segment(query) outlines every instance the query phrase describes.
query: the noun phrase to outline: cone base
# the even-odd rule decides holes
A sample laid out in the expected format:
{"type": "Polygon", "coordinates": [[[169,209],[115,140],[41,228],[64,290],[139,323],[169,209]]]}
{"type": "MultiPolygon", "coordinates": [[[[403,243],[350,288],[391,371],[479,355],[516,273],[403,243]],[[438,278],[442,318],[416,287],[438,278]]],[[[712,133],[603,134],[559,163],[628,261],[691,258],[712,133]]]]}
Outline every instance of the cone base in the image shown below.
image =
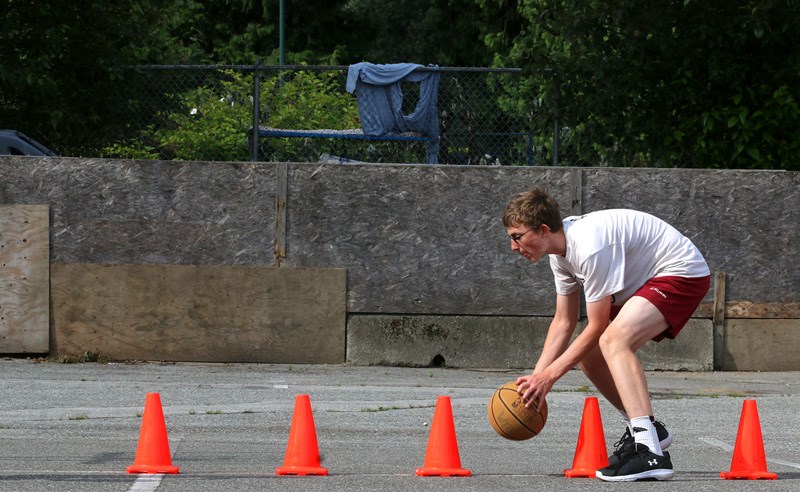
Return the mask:
{"type": "Polygon", "coordinates": [[[328,476],[328,469],[320,467],[304,466],[285,466],[276,468],[276,474],[279,476],[328,476]]]}
{"type": "Polygon", "coordinates": [[[720,472],[720,478],[728,480],[777,480],[777,474],[765,471],[763,472],[748,472],[744,471],[736,472],[733,471],[729,472],[720,472]]]}
{"type": "Polygon", "coordinates": [[[471,471],[467,469],[453,468],[433,468],[430,467],[426,468],[416,468],[416,475],[420,476],[424,476],[461,477],[467,477],[471,476],[471,471]]]}
{"type": "Polygon", "coordinates": [[[179,474],[179,468],[175,466],[169,465],[133,465],[126,468],[127,474],[179,474]]]}
{"type": "Polygon", "coordinates": [[[596,478],[596,473],[597,469],[576,468],[574,469],[570,469],[564,470],[564,475],[569,478],[596,478]]]}

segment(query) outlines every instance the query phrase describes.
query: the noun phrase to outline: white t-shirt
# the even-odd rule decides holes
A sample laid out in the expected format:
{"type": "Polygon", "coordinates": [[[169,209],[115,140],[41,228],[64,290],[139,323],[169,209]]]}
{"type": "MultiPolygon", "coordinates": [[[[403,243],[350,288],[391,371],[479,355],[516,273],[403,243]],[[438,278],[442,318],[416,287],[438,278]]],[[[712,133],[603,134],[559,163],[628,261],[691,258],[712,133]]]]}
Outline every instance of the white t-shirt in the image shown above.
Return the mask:
{"type": "Polygon", "coordinates": [[[669,224],[658,218],[643,212],[623,209],[614,209],[594,212],[579,217],[573,216],[563,220],[566,243],[566,256],[550,255],[550,264],[554,274],[557,294],[568,295],[583,286],[586,302],[594,302],[613,294],[613,303],[620,306],[651,278],[662,276],[703,277],[710,274],[706,261],[693,243],[669,224]]]}

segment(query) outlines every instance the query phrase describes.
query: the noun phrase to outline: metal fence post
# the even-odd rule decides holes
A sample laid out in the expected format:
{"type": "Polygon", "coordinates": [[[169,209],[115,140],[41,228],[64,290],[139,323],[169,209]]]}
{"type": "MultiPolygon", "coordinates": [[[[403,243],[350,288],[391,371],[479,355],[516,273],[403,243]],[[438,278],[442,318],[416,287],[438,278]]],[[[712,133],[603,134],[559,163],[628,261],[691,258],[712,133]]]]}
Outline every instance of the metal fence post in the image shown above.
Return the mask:
{"type": "Polygon", "coordinates": [[[258,68],[259,62],[257,58],[254,69],[253,80],[254,80],[253,91],[253,122],[251,140],[251,161],[258,161],[259,138],[260,112],[260,73],[258,68]]]}
{"type": "MultiPolygon", "coordinates": [[[[348,159],[366,162],[418,162],[423,141],[361,138],[357,99],[346,91],[349,66],[265,65],[256,57],[249,65],[164,65],[132,67],[149,71],[145,86],[130,88],[139,91],[140,105],[131,106],[130,124],[148,142],[152,141],[154,158],[167,159],[190,155],[201,160],[242,160],[250,162],[278,159],[301,162],[316,162],[325,154],[347,154],[348,159]],[[341,134],[332,137],[289,135],[272,146],[273,140],[260,130],[262,125],[323,134],[333,131],[341,134]],[[163,129],[178,129],[181,135],[193,135],[164,145],[163,129]],[[206,128],[225,133],[235,132],[239,146],[231,146],[206,128]],[[261,115],[261,72],[267,76],[267,99],[264,103],[265,115],[261,115]],[[231,104],[224,112],[209,111],[221,98],[231,104]],[[297,91],[315,96],[297,102],[288,100],[297,91]],[[236,117],[235,129],[227,127],[228,116],[236,117]],[[185,112],[192,117],[172,119],[185,112]],[[279,90],[293,83],[292,91],[279,90]],[[226,71],[236,71],[237,77],[231,77],[226,71]],[[247,116],[247,99],[252,101],[247,116]],[[252,73],[249,88],[247,71],[252,73]],[[192,95],[192,101],[184,100],[187,95],[192,95]]],[[[440,137],[440,162],[455,165],[547,165],[547,129],[539,126],[539,120],[527,122],[528,114],[506,104],[514,94],[515,77],[522,76],[519,68],[449,67],[418,67],[419,71],[434,71],[444,73],[435,96],[440,137]]],[[[120,157],[132,157],[142,153],[119,136],[110,134],[102,137],[109,144],[118,143],[120,157]]],[[[414,111],[421,94],[413,84],[406,93],[404,113],[414,111]]]]}

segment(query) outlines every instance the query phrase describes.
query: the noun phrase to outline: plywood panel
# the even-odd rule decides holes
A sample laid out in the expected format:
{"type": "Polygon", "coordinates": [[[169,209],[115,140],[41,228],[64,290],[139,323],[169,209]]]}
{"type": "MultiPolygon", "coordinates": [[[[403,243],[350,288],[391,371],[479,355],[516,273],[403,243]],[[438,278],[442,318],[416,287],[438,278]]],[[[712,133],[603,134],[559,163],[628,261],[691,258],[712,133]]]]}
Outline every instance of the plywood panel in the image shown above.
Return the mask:
{"type": "MultiPolygon", "coordinates": [[[[719,170],[683,170],[593,168],[585,169],[584,208],[585,212],[608,208],[633,208],[649,212],[669,222],[693,241],[704,255],[712,272],[726,271],[727,317],[762,317],[756,312],[761,311],[767,317],[773,317],[770,312],[785,312],[784,304],[796,303],[800,295],[800,270],[796,266],[800,260],[800,226],[800,173],[779,171],[719,170]],[[737,313],[731,303],[753,303],[752,308],[737,313]],[[776,217],[780,225],[765,228],[764,224],[775,222],[776,217]]],[[[705,302],[712,302],[713,290],[706,297],[705,302]]]]}
{"type": "Polygon", "coordinates": [[[14,205],[0,207],[0,353],[46,353],[49,349],[49,210],[47,205],[14,205]]]}
{"type": "Polygon", "coordinates": [[[349,276],[348,313],[504,315],[552,315],[556,298],[549,263],[534,265],[510,250],[509,241],[501,220],[507,200],[534,183],[546,183],[549,189],[560,197],[570,197],[570,170],[537,168],[538,173],[528,173],[520,168],[421,166],[347,166],[291,164],[289,170],[286,266],[330,265],[347,267],[349,276]]]}
{"type": "MultiPolygon", "coordinates": [[[[0,203],[48,203],[52,211],[51,257],[55,263],[152,264],[274,266],[277,241],[280,266],[348,268],[348,313],[372,314],[552,316],[555,297],[552,276],[547,261],[535,266],[512,252],[500,218],[511,195],[533,185],[545,186],[562,204],[564,214],[618,207],[638,208],[664,218],[690,237],[703,252],[713,272],[726,271],[726,318],[797,318],[800,295],[800,227],[800,172],[696,169],[596,168],[372,165],[360,164],[187,162],[0,156],[0,203]],[[275,212],[286,212],[285,224],[275,212]]],[[[711,318],[711,291],[696,316],[711,318]]]]}
{"type": "Polygon", "coordinates": [[[113,358],[182,361],[298,363],[342,363],[345,357],[345,336],[346,270],[340,269],[247,267],[239,266],[133,265],[54,264],[52,268],[52,296],[54,327],[52,350],[55,355],[75,354],[90,350],[109,355],[113,358]]]}
{"type": "Polygon", "coordinates": [[[271,265],[273,261],[273,229],[275,205],[275,163],[209,162],[61,158],[40,159],[16,156],[0,156],[0,203],[47,203],[52,211],[52,230],[51,257],[54,263],[138,264],[182,264],[271,265]]]}
{"type": "Polygon", "coordinates": [[[721,361],[719,361],[722,370],[745,371],[800,371],[800,359],[798,355],[800,351],[800,319],[727,319],[726,323],[721,361]]]}

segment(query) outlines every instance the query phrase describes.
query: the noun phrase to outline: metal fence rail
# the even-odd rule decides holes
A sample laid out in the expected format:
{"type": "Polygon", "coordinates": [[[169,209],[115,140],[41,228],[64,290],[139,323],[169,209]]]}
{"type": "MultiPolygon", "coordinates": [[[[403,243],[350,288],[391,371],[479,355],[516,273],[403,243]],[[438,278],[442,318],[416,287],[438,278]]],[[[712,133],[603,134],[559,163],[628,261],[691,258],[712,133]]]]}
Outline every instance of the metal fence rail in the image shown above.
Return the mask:
{"type": "MultiPolygon", "coordinates": [[[[261,127],[310,130],[330,129],[341,130],[359,128],[358,109],[355,97],[345,91],[348,66],[264,66],[258,65],[182,66],[136,66],[126,76],[125,90],[129,116],[123,125],[109,126],[108,145],[98,152],[107,157],[240,161],[249,160],[316,162],[322,161],[347,162],[351,161],[425,163],[426,142],[402,141],[379,141],[329,138],[261,138],[251,129],[261,127]]],[[[425,67],[417,70],[435,70],[441,72],[438,96],[438,112],[441,139],[438,157],[441,164],[472,165],[550,165],[558,161],[552,129],[536,132],[530,115],[515,114],[513,96],[505,89],[521,80],[521,69],[425,67]]],[[[412,113],[418,98],[418,84],[403,82],[403,113],[412,113]]]]}

